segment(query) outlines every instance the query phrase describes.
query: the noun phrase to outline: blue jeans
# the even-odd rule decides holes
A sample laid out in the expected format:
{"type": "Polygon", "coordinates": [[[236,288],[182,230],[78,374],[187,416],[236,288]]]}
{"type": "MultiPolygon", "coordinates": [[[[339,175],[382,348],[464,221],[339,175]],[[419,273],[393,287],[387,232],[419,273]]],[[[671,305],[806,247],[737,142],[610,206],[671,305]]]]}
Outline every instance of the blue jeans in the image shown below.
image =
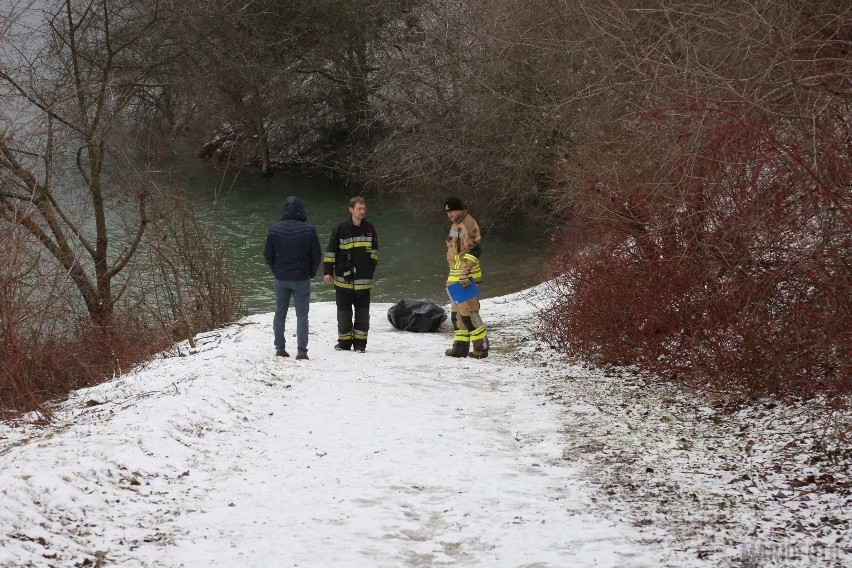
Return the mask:
{"type": "Polygon", "coordinates": [[[291,297],[295,299],[295,309],[297,320],[297,347],[299,353],[307,353],[309,326],[308,316],[309,312],[311,283],[309,279],[298,281],[283,281],[275,279],[276,309],[273,321],[274,341],[276,351],[283,351],[285,347],[285,339],[284,335],[285,323],[291,297]]]}

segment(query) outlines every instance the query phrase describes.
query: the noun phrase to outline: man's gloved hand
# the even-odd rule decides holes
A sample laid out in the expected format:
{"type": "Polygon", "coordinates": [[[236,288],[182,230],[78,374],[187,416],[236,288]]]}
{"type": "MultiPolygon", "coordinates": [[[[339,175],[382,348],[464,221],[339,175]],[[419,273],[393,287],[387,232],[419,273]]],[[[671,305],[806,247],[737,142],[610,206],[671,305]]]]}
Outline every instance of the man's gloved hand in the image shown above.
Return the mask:
{"type": "Polygon", "coordinates": [[[470,281],[469,277],[465,276],[459,278],[459,283],[464,287],[469,287],[470,285],[470,281]]]}

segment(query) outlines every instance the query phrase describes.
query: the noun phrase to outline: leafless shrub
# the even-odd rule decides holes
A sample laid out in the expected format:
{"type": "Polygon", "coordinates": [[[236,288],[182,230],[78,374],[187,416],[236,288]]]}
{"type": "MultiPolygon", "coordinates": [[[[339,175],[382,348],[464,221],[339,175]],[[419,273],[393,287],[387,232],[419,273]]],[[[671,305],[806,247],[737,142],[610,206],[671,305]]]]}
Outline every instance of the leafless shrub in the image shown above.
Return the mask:
{"type": "Polygon", "coordinates": [[[216,328],[236,320],[244,314],[244,286],[230,270],[228,264],[229,254],[222,240],[210,231],[209,222],[192,211],[189,205],[174,196],[167,201],[171,205],[166,212],[165,208],[153,223],[147,239],[151,284],[146,297],[147,309],[165,327],[173,330],[175,337],[186,338],[192,343],[192,336],[201,331],[216,328]]]}
{"type": "Polygon", "coordinates": [[[554,166],[554,179],[564,179],[562,204],[582,221],[586,237],[564,243],[568,251],[557,263],[562,299],[544,319],[564,348],[686,379],[719,391],[751,396],[767,393],[804,395],[851,392],[852,318],[852,197],[850,193],[852,101],[849,96],[852,21],[847,7],[831,0],[813,3],[773,3],[671,6],[650,0],[637,7],[619,2],[597,2],[585,13],[599,30],[598,65],[612,68],[610,94],[600,102],[598,118],[583,125],[584,140],[554,166]]]}
{"type": "Polygon", "coordinates": [[[95,324],[89,319],[85,308],[72,292],[73,288],[64,274],[57,273],[49,259],[45,262],[46,253],[29,241],[25,232],[13,226],[3,225],[0,229],[0,247],[4,260],[0,267],[0,361],[0,417],[7,417],[19,412],[36,410],[49,418],[50,411],[46,402],[66,395],[70,390],[98,383],[131,368],[167,346],[170,337],[144,323],[140,317],[119,313],[112,317],[108,325],[95,324]]]}

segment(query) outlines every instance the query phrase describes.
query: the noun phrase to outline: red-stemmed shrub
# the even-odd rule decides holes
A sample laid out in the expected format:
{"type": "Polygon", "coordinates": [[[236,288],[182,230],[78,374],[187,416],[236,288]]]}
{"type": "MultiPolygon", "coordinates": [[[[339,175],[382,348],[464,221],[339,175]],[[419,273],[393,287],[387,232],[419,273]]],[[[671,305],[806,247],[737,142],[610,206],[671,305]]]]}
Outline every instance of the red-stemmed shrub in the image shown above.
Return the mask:
{"type": "Polygon", "coordinates": [[[5,226],[0,233],[0,250],[5,261],[0,267],[0,418],[10,417],[24,411],[40,411],[45,417],[51,413],[47,402],[66,396],[69,391],[102,382],[147,360],[156,352],[167,347],[173,340],[167,331],[148,326],[139,315],[116,312],[107,323],[94,324],[80,304],[67,295],[71,289],[55,271],[46,269],[39,251],[30,246],[19,230],[5,226]]]}
{"type": "Polygon", "coordinates": [[[548,337],[570,353],[631,365],[666,376],[684,378],[721,392],[754,395],[770,393],[809,396],[819,393],[850,393],[852,356],[852,228],[849,181],[852,164],[849,106],[837,104],[817,120],[799,121],[745,109],[735,112],[695,106],[643,114],[639,128],[653,134],[654,143],[635,147],[623,155],[624,165],[613,176],[587,180],[577,193],[586,232],[582,238],[569,231],[556,264],[557,301],[543,315],[548,337]]]}

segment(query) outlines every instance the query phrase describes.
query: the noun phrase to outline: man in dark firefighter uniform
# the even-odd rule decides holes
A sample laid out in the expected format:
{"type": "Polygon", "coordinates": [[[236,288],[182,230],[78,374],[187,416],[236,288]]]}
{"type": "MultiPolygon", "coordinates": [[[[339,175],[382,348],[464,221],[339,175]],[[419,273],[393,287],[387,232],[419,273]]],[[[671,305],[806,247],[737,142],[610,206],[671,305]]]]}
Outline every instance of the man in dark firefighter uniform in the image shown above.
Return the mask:
{"type": "Polygon", "coordinates": [[[338,337],[337,350],[365,352],[368,337],[369,323],[370,293],[373,282],[373,277],[378,258],[378,241],[375,227],[365,219],[366,211],[366,203],[362,197],[356,196],[349,201],[349,211],[351,218],[339,224],[332,232],[324,257],[324,283],[335,285],[337,311],[338,337]]]}
{"type": "MultiPolygon", "coordinates": [[[[481,253],[481,238],[479,226],[466,210],[461,200],[456,197],[449,197],[444,204],[444,209],[452,224],[446,241],[447,247],[447,260],[449,267],[449,275],[446,282],[447,286],[457,282],[466,287],[470,285],[470,280],[481,283],[482,275],[479,260],[481,253]]],[[[479,298],[476,297],[460,303],[452,303],[451,319],[454,331],[454,342],[452,347],[446,351],[446,355],[454,357],[465,357],[486,358],[488,353],[489,346],[486,329],[479,314],[480,307],[479,298]]]]}

